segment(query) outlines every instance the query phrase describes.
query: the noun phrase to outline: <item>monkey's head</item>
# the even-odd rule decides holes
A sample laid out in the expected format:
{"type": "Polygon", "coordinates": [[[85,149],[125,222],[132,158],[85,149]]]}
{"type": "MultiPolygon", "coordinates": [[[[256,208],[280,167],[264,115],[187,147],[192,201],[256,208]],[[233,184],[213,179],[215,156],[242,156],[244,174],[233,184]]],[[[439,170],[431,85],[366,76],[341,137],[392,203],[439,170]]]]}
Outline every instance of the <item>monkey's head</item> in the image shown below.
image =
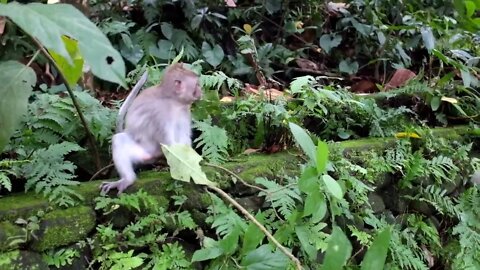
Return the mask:
{"type": "Polygon", "coordinates": [[[185,104],[191,104],[198,100],[202,97],[202,91],[199,84],[199,76],[192,71],[185,68],[182,63],[178,63],[169,67],[165,73],[163,81],[164,91],[172,91],[175,99],[185,104]]]}

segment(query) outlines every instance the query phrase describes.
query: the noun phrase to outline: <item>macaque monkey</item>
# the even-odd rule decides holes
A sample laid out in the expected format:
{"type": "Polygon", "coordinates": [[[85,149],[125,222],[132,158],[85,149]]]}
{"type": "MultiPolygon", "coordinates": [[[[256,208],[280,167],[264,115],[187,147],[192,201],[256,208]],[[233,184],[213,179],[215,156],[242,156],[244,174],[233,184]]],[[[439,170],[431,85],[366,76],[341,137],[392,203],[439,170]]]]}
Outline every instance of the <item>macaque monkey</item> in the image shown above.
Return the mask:
{"type": "Polygon", "coordinates": [[[135,98],[136,94],[142,86],[146,80],[146,72],[142,77],[125,101],[120,110],[117,121],[117,132],[112,138],[112,154],[115,167],[120,177],[119,181],[109,182],[103,182],[100,187],[102,193],[106,193],[115,188],[121,193],[137,179],[134,170],[134,165],[150,163],[162,156],[161,144],[169,145],[176,144],[182,144],[191,145],[191,114],[190,110],[192,103],[201,98],[202,92],[199,83],[199,77],[193,72],[185,68],[182,63],[176,63],[167,68],[160,84],[146,89],[135,98]],[[123,118],[126,112],[126,119],[125,128],[123,131],[123,118]]]}

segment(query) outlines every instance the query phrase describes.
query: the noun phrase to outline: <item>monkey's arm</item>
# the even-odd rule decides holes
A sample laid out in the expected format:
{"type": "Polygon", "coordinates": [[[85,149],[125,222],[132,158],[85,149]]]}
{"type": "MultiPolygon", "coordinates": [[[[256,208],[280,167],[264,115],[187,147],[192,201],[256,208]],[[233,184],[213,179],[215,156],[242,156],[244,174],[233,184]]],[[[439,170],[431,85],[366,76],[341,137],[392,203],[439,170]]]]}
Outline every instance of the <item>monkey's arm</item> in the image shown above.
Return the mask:
{"type": "Polygon", "coordinates": [[[125,101],[120,108],[116,123],[116,132],[119,133],[123,131],[124,129],[124,122],[125,116],[131,104],[138,94],[138,93],[145,83],[148,77],[148,70],[144,72],[144,73],[136,84],[133,88],[129,95],[127,97],[125,101]]]}

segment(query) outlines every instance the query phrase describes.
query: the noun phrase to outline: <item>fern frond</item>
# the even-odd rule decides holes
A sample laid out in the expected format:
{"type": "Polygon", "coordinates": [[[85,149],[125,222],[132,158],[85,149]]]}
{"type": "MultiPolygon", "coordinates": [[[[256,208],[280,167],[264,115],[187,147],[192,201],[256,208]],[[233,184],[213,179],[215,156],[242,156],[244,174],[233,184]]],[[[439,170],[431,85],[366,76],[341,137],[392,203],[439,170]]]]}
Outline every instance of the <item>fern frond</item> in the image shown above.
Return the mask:
{"type": "Polygon", "coordinates": [[[67,186],[77,185],[79,182],[71,180],[75,178],[75,174],[74,174],[76,167],[72,162],[64,160],[65,155],[74,152],[83,150],[84,149],[74,143],[68,142],[63,142],[63,143],[52,145],[47,148],[37,150],[32,155],[31,162],[21,167],[22,172],[27,181],[25,186],[26,190],[35,187],[34,191],[38,193],[42,192],[46,195],[48,195],[50,200],[63,205],[65,204],[70,205],[74,201],[70,194],[74,194],[67,186]]]}
{"type": "Polygon", "coordinates": [[[217,126],[211,124],[211,119],[210,117],[202,121],[194,121],[193,127],[197,128],[201,131],[201,135],[195,139],[194,143],[196,143],[198,147],[202,148],[202,156],[210,162],[213,163],[221,163],[225,161],[228,156],[229,137],[224,129],[217,126]]]}
{"type": "Polygon", "coordinates": [[[263,191],[259,193],[260,196],[264,196],[267,201],[271,203],[273,208],[278,208],[280,213],[285,217],[288,217],[296,207],[296,202],[301,201],[300,193],[298,189],[295,185],[289,186],[282,186],[275,182],[263,177],[255,178],[255,182],[260,185],[263,185],[267,189],[264,193],[263,191]]]}

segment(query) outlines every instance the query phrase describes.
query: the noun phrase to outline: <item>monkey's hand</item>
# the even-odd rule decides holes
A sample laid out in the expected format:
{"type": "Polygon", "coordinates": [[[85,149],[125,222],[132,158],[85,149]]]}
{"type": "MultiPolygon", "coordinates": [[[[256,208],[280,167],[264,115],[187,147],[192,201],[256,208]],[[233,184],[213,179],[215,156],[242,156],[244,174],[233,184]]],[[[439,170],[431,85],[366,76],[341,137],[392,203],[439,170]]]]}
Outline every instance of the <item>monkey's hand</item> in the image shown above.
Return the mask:
{"type": "Polygon", "coordinates": [[[125,179],[120,179],[120,180],[112,182],[102,182],[101,186],[100,184],[101,194],[105,194],[109,192],[111,189],[115,189],[116,188],[118,190],[117,195],[121,194],[123,191],[131,185],[132,185],[134,181],[129,181],[125,179]]]}

